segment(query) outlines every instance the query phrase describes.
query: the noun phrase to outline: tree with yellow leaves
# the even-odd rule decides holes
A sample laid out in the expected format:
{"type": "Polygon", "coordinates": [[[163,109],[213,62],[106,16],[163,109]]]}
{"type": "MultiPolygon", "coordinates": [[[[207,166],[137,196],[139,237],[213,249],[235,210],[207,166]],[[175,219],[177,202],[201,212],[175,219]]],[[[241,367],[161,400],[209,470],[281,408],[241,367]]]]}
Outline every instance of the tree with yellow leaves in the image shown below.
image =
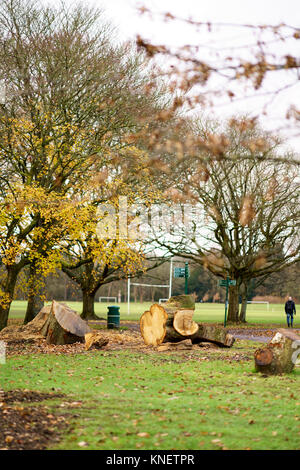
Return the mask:
{"type": "MultiPolygon", "coordinates": [[[[148,96],[143,92],[147,79],[145,73],[148,63],[129,46],[112,45],[110,27],[103,23],[101,12],[78,5],[69,9],[62,5],[56,8],[47,6],[36,0],[3,0],[0,9],[0,28],[3,39],[0,45],[0,76],[4,78],[6,93],[5,103],[0,107],[0,203],[3,210],[2,267],[3,275],[0,314],[0,329],[5,326],[17,276],[25,264],[31,263],[31,285],[38,287],[40,274],[47,272],[47,264],[54,266],[60,257],[59,236],[64,235],[73,237],[74,220],[64,213],[64,200],[72,214],[72,205],[90,185],[91,180],[97,176],[99,186],[106,171],[106,165],[114,166],[117,170],[121,163],[118,151],[129,144],[128,138],[147,126],[162,104],[163,96],[159,87],[148,96]],[[15,216],[19,202],[16,191],[29,196],[20,198],[23,206],[22,217],[15,216]],[[65,224],[72,224],[68,228],[59,222],[65,214],[65,224]]],[[[27,320],[33,316],[29,312],[27,320]]]]}

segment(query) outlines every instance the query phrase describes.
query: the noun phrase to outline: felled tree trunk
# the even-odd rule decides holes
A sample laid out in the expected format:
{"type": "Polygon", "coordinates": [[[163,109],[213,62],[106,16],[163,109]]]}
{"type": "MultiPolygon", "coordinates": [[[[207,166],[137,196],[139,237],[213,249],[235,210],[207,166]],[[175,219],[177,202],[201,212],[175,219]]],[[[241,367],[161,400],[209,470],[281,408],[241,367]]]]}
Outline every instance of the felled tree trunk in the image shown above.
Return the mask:
{"type": "Polygon", "coordinates": [[[146,311],[142,316],[140,320],[140,330],[146,344],[156,346],[164,342],[174,342],[181,341],[192,335],[198,330],[198,326],[192,319],[195,306],[194,300],[190,296],[184,295],[176,296],[170,298],[168,302],[163,305],[155,304],[151,306],[150,311],[146,311]]]}
{"type": "Polygon", "coordinates": [[[234,339],[232,335],[229,335],[224,327],[207,326],[199,324],[193,321],[194,307],[194,300],[189,296],[177,296],[171,297],[169,301],[163,305],[153,304],[149,311],[144,312],[140,320],[140,328],[145,344],[150,345],[157,346],[164,342],[179,342],[187,339],[191,339],[193,343],[206,342],[211,342],[220,346],[228,347],[232,346],[234,339]]]}
{"type": "Polygon", "coordinates": [[[49,315],[40,333],[46,338],[47,343],[59,345],[66,344],[70,344],[76,342],[83,342],[85,334],[92,331],[86,322],[80,318],[78,314],[67,306],[63,304],[53,301],[49,315]]]}
{"type": "Polygon", "coordinates": [[[285,329],[279,329],[278,331],[266,347],[256,350],[254,354],[255,367],[257,371],[270,375],[289,373],[292,371],[295,366],[300,347],[300,336],[289,330],[285,329]]]}
{"type": "Polygon", "coordinates": [[[229,334],[225,328],[221,326],[208,325],[198,324],[199,328],[197,332],[191,337],[193,343],[210,342],[215,344],[221,347],[230,347],[234,344],[235,339],[233,335],[229,334]]]}

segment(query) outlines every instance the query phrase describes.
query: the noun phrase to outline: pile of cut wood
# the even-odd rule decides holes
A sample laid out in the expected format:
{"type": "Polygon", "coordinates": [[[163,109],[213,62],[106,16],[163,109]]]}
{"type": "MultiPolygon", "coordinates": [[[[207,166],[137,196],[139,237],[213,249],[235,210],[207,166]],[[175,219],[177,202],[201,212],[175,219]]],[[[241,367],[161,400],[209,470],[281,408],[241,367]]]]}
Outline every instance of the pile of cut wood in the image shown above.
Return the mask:
{"type": "Polygon", "coordinates": [[[14,342],[35,341],[41,339],[45,339],[48,344],[60,345],[71,344],[77,342],[85,342],[85,349],[100,348],[108,343],[108,339],[103,337],[97,330],[92,330],[88,325],[86,321],[82,320],[77,313],[66,305],[53,300],[52,305],[43,307],[36,317],[26,325],[18,326],[9,326],[3,329],[0,333],[0,339],[9,343],[14,342]]]}
{"type": "Polygon", "coordinates": [[[234,342],[234,338],[223,326],[207,325],[197,323],[193,320],[193,316],[195,308],[195,303],[192,297],[187,295],[172,296],[165,304],[153,304],[149,311],[144,312],[140,320],[140,330],[146,345],[160,346],[163,342],[171,344],[185,342],[184,344],[194,344],[206,342],[215,344],[220,347],[231,347],[234,342]]]}

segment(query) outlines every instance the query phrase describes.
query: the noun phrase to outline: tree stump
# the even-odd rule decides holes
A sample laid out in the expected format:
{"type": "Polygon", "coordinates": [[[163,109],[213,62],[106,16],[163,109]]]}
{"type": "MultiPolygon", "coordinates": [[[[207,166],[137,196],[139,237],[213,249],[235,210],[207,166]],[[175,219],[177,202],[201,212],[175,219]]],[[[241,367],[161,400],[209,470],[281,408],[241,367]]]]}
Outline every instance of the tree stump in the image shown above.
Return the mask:
{"type": "Polygon", "coordinates": [[[221,327],[201,325],[196,323],[193,319],[195,304],[191,296],[183,295],[171,297],[168,302],[162,305],[157,304],[153,304],[149,311],[144,312],[140,320],[140,328],[145,344],[150,345],[157,346],[164,342],[176,343],[187,339],[191,339],[193,343],[206,342],[211,342],[219,346],[226,347],[231,347],[234,342],[234,337],[228,334],[226,329],[221,327]]]}
{"type": "Polygon", "coordinates": [[[44,306],[33,320],[25,325],[19,326],[9,326],[3,329],[0,333],[0,339],[9,342],[15,342],[34,341],[38,339],[42,339],[41,331],[46,322],[50,312],[50,306],[44,306]]]}
{"type": "Polygon", "coordinates": [[[258,371],[268,375],[273,375],[286,373],[290,373],[294,368],[300,348],[300,336],[289,330],[285,329],[279,329],[275,335],[267,345],[266,347],[257,349],[254,354],[255,368],[258,371]]]}
{"type": "Polygon", "coordinates": [[[40,333],[45,337],[48,344],[54,344],[58,345],[69,344],[76,342],[84,342],[84,335],[92,331],[86,322],[80,318],[80,317],[76,312],[65,305],[57,302],[53,300],[48,317],[40,333]]]}

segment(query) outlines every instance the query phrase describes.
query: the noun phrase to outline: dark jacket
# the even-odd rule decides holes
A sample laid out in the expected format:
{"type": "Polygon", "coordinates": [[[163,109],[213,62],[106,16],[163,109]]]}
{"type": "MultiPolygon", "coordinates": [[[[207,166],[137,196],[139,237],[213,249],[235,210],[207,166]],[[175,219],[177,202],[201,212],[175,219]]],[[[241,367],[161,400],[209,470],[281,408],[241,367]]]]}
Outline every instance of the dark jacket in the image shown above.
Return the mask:
{"type": "Polygon", "coordinates": [[[292,314],[296,313],[296,311],[295,304],[293,300],[288,300],[285,304],[285,313],[288,314],[292,314]]]}

